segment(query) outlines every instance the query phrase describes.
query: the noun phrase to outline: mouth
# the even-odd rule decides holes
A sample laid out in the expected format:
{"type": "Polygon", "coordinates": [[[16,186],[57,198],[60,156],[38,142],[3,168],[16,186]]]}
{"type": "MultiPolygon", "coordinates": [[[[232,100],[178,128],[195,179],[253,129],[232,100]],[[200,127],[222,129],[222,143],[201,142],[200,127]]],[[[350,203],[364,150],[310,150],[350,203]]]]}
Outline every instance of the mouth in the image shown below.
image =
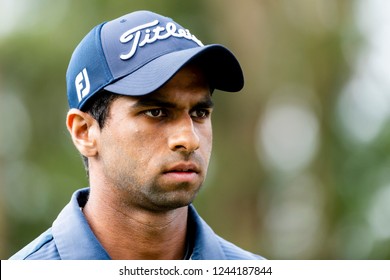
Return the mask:
{"type": "Polygon", "coordinates": [[[169,173],[196,173],[196,174],[200,173],[200,169],[199,168],[196,164],[192,163],[180,163],[175,165],[174,165],[167,168],[164,172],[164,174],[169,173]]]}
{"type": "Polygon", "coordinates": [[[187,183],[193,183],[199,180],[200,175],[201,171],[199,167],[195,164],[194,163],[190,163],[184,162],[186,163],[181,163],[170,166],[166,169],[165,169],[163,173],[165,178],[173,182],[182,183],[186,182],[187,183]]]}

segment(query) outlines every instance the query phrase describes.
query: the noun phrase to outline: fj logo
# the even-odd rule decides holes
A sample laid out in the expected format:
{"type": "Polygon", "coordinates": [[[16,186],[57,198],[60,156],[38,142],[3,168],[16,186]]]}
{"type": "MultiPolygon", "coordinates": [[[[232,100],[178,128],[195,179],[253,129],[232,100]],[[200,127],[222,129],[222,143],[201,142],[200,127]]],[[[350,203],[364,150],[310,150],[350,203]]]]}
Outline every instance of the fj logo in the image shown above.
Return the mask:
{"type": "Polygon", "coordinates": [[[90,90],[90,83],[88,75],[86,68],[84,68],[76,77],[75,81],[75,85],[79,102],[87,95],[89,94],[90,90]]]}

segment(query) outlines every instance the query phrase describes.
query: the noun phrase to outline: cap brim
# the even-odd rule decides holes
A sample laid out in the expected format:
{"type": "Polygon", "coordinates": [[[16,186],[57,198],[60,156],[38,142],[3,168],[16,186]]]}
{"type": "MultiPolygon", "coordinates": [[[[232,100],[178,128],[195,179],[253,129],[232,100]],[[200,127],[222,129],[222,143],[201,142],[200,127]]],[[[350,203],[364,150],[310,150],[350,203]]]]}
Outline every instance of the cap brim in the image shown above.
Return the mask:
{"type": "Polygon", "coordinates": [[[119,94],[134,96],[139,96],[148,94],[156,90],[162,86],[168,81],[187,63],[194,60],[201,65],[205,72],[206,76],[209,80],[211,87],[224,91],[233,92],[239,91],[243,88],[244,80],[242,70],[239,63],[235,57],[228,49],[221,45],[210,45],[183,50],[163,55],[153,60],[137,70],[110,84],[105,87],[106,90],[119,94]]]}

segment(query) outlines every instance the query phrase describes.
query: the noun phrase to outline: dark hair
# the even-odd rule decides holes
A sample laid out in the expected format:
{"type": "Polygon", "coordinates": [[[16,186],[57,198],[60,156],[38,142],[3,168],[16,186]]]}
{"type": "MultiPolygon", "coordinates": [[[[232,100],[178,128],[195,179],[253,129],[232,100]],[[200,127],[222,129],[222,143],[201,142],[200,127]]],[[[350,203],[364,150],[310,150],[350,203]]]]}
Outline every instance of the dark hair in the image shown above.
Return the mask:
{"type": "MultiPolygon", "coordinates": [[[[102,90],[96,93],[95,97],[88,101],[85,105],[85,107],[81,110],[91,115],[98,123],[101,130],[103,128],[109,115],[110,110],[110,106],[114,100],[121,96],[105,90],[102,90]]],[[[88,158],[82,155],[82,157],[87,176],[89,176],[89,171],[88,158]]]]}

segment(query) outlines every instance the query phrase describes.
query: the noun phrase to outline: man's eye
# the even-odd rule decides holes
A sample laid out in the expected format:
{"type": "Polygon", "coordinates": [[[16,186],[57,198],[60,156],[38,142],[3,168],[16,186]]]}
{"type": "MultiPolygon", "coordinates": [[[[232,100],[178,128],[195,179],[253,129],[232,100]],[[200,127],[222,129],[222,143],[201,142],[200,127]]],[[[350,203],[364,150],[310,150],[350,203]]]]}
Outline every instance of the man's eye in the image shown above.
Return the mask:
{"type": "Polygon", "coordinates": [[[206,109],[197,109],[199,110],[194,110],[191,114],[192,117],[199,118],[206,118],[210,115],[210,111],[206,109]]]}
{"type": "Polygon", "coordinates": [[[156,118],[166,116],[166,115],[162,109],[153,109],[145,111],[145,114],[150,117],[156,118]]]}

